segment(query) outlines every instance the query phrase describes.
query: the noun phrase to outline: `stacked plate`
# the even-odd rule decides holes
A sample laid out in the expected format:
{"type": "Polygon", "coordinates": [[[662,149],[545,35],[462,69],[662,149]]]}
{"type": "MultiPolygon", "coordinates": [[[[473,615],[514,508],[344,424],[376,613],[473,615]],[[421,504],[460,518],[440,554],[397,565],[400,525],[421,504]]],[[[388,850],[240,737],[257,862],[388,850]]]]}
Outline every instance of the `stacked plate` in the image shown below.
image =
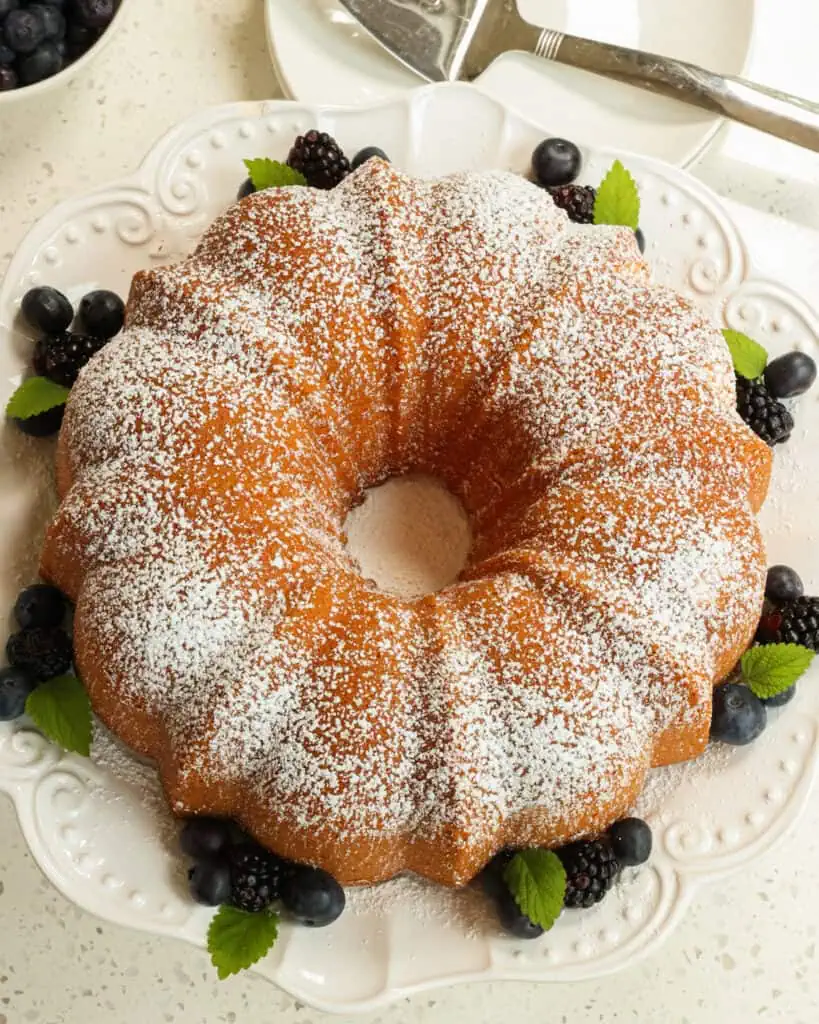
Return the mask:
{"type": "MultiPolygon", "coordinates": [[[[518,53],[503,56],[479,79],[478,86],[526,117],[548,122],[552,132],[602,146],[614,146],[684,165],[695,159],[713,138],[720,124],[718,117],[637,90],[518,53]]],[[[519,0],[520,12],[533,24],[673,56],[730,74],[741,74],[748,69],[755,35],[755,0],[689,0],[682,14],[678,0],[519,0]]],[[[399,64],[362,31],[337,0],[266,0],[268,39],[284,86],[294,98],[320,104],[330,96],[340,105],[370,104],[392,98],[421,83],[419,78],[399,64]]]]}

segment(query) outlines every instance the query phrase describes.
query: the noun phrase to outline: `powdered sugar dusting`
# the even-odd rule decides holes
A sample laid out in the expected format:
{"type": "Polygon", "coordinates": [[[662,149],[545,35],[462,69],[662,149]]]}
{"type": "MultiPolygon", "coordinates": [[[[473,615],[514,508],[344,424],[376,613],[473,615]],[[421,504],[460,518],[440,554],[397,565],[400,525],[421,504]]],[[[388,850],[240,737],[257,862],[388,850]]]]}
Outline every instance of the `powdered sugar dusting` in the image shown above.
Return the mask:
{"type": "Polygon", "coordinates": [[[320,862],[344,881],[371,881],[410,867],[444,881],[465,882],[493,850],[509,842],[550,844],[603,827],[629,805],[654,757],[692,754],[705,742],[710,690],[726,659],[746,642],[759,608],[764,562],[749,494],[769,455],[734,414],[732,367],[720,335],[684,299],[651,284],[630,232],[612,227],[573,230],[545,193],[511,174],[464,174],[432,182],[410,180],[379,161],[370,161],[332,193],[289,188],[258,194],[233,207],[210,229],[191,260],[135,279],[125,332],[91,361],[72,392],[61,443],[61,479],[70,485],[45,547],[43,570],[77,599],[77,658],[100,716],[133,747],[157,760],[175,811],[231,813],[279,852],[320,862]],[[343,520],[365,489],[408,472],[436,476],[463,504],[473,529],[469,561],[459,580],[435,594],[384,593],[364,580],[344,548],[343,520]]]}

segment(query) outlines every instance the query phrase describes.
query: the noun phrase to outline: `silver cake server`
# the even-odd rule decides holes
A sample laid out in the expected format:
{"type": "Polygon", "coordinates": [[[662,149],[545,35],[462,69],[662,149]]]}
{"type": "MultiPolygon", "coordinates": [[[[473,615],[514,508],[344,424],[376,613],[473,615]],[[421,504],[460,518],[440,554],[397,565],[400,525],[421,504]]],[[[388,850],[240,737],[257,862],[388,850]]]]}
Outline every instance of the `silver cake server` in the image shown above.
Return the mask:
{"type": "Polygon", "coordinates": [[[532,25],[520,16],[515,0],[339,0],[361,25],[399,60],[429,81],[473,80],[504,52],[522,51],[614,79],[697,106],[815,151],[819,151],[819,104],[732,76],[723,76],[685,62],[637,50],[589,40],[532,25]]]}

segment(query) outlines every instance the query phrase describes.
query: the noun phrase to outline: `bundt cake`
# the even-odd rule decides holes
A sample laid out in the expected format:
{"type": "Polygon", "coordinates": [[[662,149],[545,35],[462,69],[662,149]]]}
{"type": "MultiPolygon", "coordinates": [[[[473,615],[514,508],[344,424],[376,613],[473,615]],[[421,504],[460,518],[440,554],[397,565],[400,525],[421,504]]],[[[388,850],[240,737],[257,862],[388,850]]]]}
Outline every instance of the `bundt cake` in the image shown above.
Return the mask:
{"type": "Polygon", "coordinates": [[[98,716],[134,750],[155,760],[175,813],[231,816],[279,855],[322,866],[344,883],[370,883],[408,869],[448,884],[464,884],[502,846],[553,845],[602,830],[631,806],[650,767],[692,757],[707,744],[712,687],[728,673],[753,635],[761,604],[766,562],[755,517],[768,487],[771,452],[737,417],[732,365],[721,335],[685,298],[654,284],[627,228],[571,226],[547,193],[509,173],[466,173],[426,182],[372,159],[331,192],[295,187],[259,192],[234,205],[210,228],[189,260],[135,276],[124,331],[85,367],[70,397],[56,457],[61,506],[47,536],[41,572],[75,600],[75,659],[98,716]],[[343,520],[364,489],[408,471],[435,476],[459,498],[472,521],[473,543],[467,567],[455,585],[409,602],[380,591],[360,576],[345,550],[343,520]]]}

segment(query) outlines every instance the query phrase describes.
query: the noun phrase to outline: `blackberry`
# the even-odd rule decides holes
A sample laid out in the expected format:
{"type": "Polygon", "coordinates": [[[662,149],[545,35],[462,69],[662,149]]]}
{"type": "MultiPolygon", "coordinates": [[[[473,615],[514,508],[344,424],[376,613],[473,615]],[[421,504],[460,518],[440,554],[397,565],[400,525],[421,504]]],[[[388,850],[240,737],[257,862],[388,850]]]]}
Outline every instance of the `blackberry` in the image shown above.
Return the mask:
{"type": "Polygon", "coordinates": [[[548,189],[551,196],[556,206],[565,211],[572,222],[580,224],[590,224],[594,222],[594,209],[596,197],[596,191],[592,186],[572,185],[571,184],[548,189]]]}
{"type": "Polygon", "coordinates": [[[72,645],[69,637],[61,628],[39,628],[25,629],[10,636],[6,646],[7,659],[12,666],[27,670],[39,681],[44,681],[63,674],[69,670],[73,658],[72,645]]]}
{"type": "Polygon", "coordinates": [[[287,164],[303,174],[308,184],[313,187],[328,190],[339,184],[350,172],[350,163],[338,144],[329,134],[312,130],[297,138],[289,154],[287,164]]]}
{"type": "Polygon", "coordinates": [[[601,901],[612,886],[620,867],[619,863],[608,843],[602,840],[577,841],[555,851],[564,866],[567,878],[564,905],[568,908],[588,908],[601,901]]]}
{"type": "Polygon", "coordinates": [[[737,411],[745,423],[764,441],[770,446],[784,442],[789,438],[794,426],[793,418],[787,409],[770,394],[763,380],[752,380],[736,375],[737,411]]]}
{"type": "Polygon", "coordinates": [[[106,340],[72,332],[65,332],[60,334],[45,336],[36,343],[34,351],[33,364],[36,373],[66,387],[70,387],[75,383],[80,371],[104,345],[106,340]]]}
{"type": "Polygon", "coordinates": [[[819,651],[819,597],[802,596],[782,605],[779,610],[781,616],[778,631],[778,642],[798,644],[809,648],[815,651],[819,651]]]}
{"type": "Polygon", "coordinates": [[[230,903],[239,909],[249,912],[258,912],[263,910],[279,897],[279,891],[282,872],[282,861],[255,843],[247,842],[238,845],[230,850],[230,860],[231,882],[230,903]]]}

